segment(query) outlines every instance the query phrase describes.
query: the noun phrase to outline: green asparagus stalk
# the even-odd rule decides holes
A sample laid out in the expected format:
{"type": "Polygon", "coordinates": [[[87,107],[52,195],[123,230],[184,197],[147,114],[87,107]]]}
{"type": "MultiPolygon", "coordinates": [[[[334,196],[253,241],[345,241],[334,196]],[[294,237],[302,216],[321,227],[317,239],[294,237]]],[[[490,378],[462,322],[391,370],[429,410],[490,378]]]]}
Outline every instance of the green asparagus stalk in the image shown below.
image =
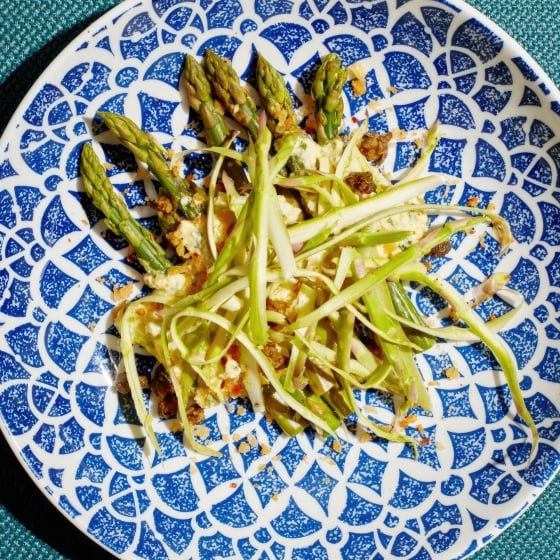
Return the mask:
{"type": "Polygon", "coordinates": [[[174,176],[165,157],[165,150],[152,135],[140,129],[131,119],[115,113],[105,112],[97,113],[103,121],[124,146],[128,148],[138,160],[146,164],[149,170],[158,180],[169,196],[177,210],[190,220],[199,215],[200,209],[193,198],[198,188],[194,183],[183,177],[174,176]]]}
{"type": "Polygon", "coordinates": [[[285,133],[295,131],[299,128],[298,125],[290,94],[283,78],[277,70],[259,53],[257,58],[256,73],[256,79],[257,89],[262,101],[264,109],[268,117],[267,123],[274,137],[277,138],[285,133]]]}
{"type": "MultiPolygon", "coordinates": [[[[426,326],[419,312],[410,299],[405,289],[400,281],[394,281],[388,281],[387,284],[391,295],[391,299],[396,311],[397,315],[407,320],[420,326],[426,326]]],[[[427,335],[423,333],[411,330],[405,329],[409,340],[418,346],[423,350],[429,350],[435,343],[435,338],[427,335]]]]}
{"type": "MultiPolygon", "coordinates": [[[[184,85],[189,95],[189,100],[192,108],[200,114],[206,133],[208,144],[214,146],[223,146],[231,137],[222,113],[217,109],[215,101],[212,96],[212,89],[204,69],[193,56],[187,55],[185,59],[185,63],[182,76],[184,85]]],[[[240,163],[226,156],[221,167],[233,181],[235,185],[239,187],[247,183],[247,177],[240,163]]]]}
{"type": "Polygon", "coordinates": [[[222,104],[226,111],[230,113],[234,120],[247,129],[250,135],[254,138],[257,136],[259,128],[259,119],[255,103],[241,83],[240,78],[232,66],[228,61],[209,49],[205,53],[205,63],[206,73],[211,84],[212,90],[215,96],[222,104]]]}
{"type": "Polygon", "coordinates": [[[80,159],[80,170],[86,192],[92,199],[95,205],[104,215],[108,228],[116,234],[124,237],[134,249],[142,266],[149,272],[163,272],[173,265],[167,257],[163,249],[155,240],[151,232],[139,224],[130,213],[128,208],[122,196],[116,192],[106,174],[105,169],[90,144],[86,143],[83,147],[80,159]]]}
{"type": "Polygon", "coordinates": [[[311,87],[311,96],[315,103],[315,111],[317,122],[317,140],[320,145],[325,145],[338,135],[343,113],[342,89],[348,77],[348,72],[346,68],[341,67],[341,61],[336,53],[331,53],[325,57],[316,74],[311,87]]]}
{"type": "Polygon", "coordinates": [[[206,132],[208,143],[214,146],[220,146],[225,142],[229,134],[223,115],[218,109],[212,96],[212,90],[205,71],[200,63],[191,55],[186,55],[182,76],[183,83],[187,92],[188,92],[190,105],[200,115],[206,132]]]}

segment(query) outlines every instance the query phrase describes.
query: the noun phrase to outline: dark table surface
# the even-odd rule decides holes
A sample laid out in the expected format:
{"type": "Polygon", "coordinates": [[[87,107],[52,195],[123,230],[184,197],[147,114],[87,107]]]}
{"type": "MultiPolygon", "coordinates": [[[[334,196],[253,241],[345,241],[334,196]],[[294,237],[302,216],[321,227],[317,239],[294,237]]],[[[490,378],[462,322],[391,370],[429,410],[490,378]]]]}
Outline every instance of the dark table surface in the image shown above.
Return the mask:
{"type": "MultiPolygon", "coordinates": [[[[6,126],[12,114],[27,91],[53,58],[82,30],[106,10],[118,4],[118,0],[54,0],[12,0],[0,2],[0,135],[6,126]]],[[[12,452],[4,437],[0,433],[0,560],[79,560],[88,559],[107,560],[115,558],[100,548],[71,524],[44,496],[27,475],[12,452]]],[[[518,43],[525,48],[556,84],[560,85],[560,0],[469,0],[470,4],[478,9],[508,32],[518,43]]],[[[499,537],[473,556],[473,560],[559,560],[560,553],[560,477],[556,477],[528,511],[499,537]]]]}

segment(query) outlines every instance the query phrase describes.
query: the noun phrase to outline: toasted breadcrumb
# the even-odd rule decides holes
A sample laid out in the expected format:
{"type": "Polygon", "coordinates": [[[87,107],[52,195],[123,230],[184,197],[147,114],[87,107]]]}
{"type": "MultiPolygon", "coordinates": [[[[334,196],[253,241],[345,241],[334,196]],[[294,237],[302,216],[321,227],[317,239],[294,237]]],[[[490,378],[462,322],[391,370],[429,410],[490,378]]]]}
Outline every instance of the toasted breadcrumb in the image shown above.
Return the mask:
{"type": "Polygon", "coordinates": [[[150,178],[150,174],[148,169],[144,166],[140,166],[137,171],[137,178],[140,180],[145,180],[150,178]]]}
{"type": "Polygon", "coordinates": [[[356,62],[348,68],[349,74],[351,78],[351,84],[354,96],[359,97],[365,93],[367,88],[366,77],[366,69],[364,65],[360,62],[356,62]]]}
{"type": "Polygon", "coordinates": [[[200,424],[196,424],[198,425],[193,426],[193,433],[194,435],[202,440],[206,440],[209,438],[210,434],[210,429],[206,426],[200,424]]]}
{"type": "Polygon", "coordinates": [[[133,295],[134,289],[133,284],[129,282],[123,286],[119,286],[115,285],[113,288],[113,296],[115,301],[119,302],[127,300],[133,295]]]}
{"type": "Polygon", "coordinates": [[[449,366],[443,373],[446,378],[451,379],[457,379],[461,376],[457,368],[453,366],[449,366]]]}
{"type": "Polygon", "coordinates": [[[243,442],[239,444],[238,449],[239,453],[244,454],[245,454],[251,451],[251,447],[247,442],[243,442]]]}

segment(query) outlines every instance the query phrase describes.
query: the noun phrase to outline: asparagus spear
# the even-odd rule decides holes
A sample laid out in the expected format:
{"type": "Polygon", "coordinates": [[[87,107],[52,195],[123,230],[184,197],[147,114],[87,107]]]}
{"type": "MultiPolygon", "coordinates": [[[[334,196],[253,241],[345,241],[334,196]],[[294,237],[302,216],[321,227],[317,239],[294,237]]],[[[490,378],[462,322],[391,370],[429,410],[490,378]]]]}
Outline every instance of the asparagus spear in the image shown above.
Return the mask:
{"type": "Polygon", "coordinates": [[[343,111],[342,88],[347,79],[348,73],[346,68],[341,67],[341,63],[340,59],[336,53],[330,53],[325,58],[318,70],[312,83],[311,90],[311,95],[315,103],[315,110],[317,121],[317,140],[319,144],[323,145],[327,143],[338,135],[338,131],[341,123],[343,111]]]}
{"type": "Polygon", "coordinates": [[[253,138],[257,137],[259,126],[259,120],[255,103],[241,83],[240,78],[230,63],[210,49],[205,52],[206,69],[206,73],[209,78],[214,94],[223,105],[226,110],[230,113],[234,120],[247,129],[253,138]]]}
{"type": "Polygon", "coordinates": [[[80,170],[86,192],[92,199],[95,206],[104,214],[107,227],[116,234],[124,237],[136,251],[139,261],[147,272],[163,272],[173,265],[167,257],[163,249],[154,239],[152,233],[137,222],[130,213],[128,208],[122,196],[116,192],[106,174],[103,166],[90,144],[86,143],[83,147],[80,159],[80,170]]]}
{"type": "Polygon", "coordinates": [[[267,123],[274,137],[277,138],[281,135],[289,132],[296,131],[299,129],[290,94],[283,78],[277,70],[259,53],[257,57],[256,74],[257,89],[262,101],[264,109],[268,117],[267,123]]]}
{"type": "Polygon", "coordinates": [[[222,114],[216,107],[212,94],[211,87],[207,77],[203,68],[194,57],[190,55],[186,55],[182,76],[183,83],[189,95],[189,101],[191,106],[201,117],[207,135],[208,143],[214,146],[221,146],[227,138],[229,133],[222,114]]]}
{"type": "MultiPolygon", "coordinates": [[[[200,114],[206,133],[208,144],[215,146],[221,146],[227,141],[230,135],[222,113],[217,108],[213,98],[210,84],[203,68],[194,57],[187,55],[182,75],[184,85],[189,95],[191,107],[200,114]]],[[[230,158],[225,158],[222,167],[237,187],[241,187],[247,183],[247,178],[244,170],[238,162],[230,158]]]]}
{"type": "Polygon", "coordinates": [[[169,196],[177,210],[190,220],[199,214],[200,210],[193,198],[198,188],[194,183],[185,178],[174,176],[169,167],[164,155],[166,151],[152,135],[140,129],[131,119],[115,113],[105,112],[99,112],[98,114],[113,133],[135,156],[138,160],[146,164],[151,173],[157,178],[169,196]]]}

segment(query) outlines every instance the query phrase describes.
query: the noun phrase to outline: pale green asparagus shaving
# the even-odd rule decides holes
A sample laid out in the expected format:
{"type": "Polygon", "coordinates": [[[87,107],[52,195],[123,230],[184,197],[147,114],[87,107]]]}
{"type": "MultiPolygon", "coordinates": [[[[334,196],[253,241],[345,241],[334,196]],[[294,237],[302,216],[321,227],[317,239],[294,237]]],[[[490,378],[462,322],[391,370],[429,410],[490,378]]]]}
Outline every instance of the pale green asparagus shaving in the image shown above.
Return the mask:
{"type": "MultiPolygon", "coordinates": [[[[303,417],[308,419],[315,426],[326,434],[332,434],[332,428],[320,417],[315,414],[300,403],[294,395],[285,390],[279,380],[276,372],[266,357],[258,347],[243,330],[237,334],[237,340],[253,357],[270,384],[280,396],[292,409],[303,417]]],[[[195,308],[187,308],[182,312],[186,315],[212,323],[231,333],[236,332],[236,327],[224,317],[218,314],[200,310],[195,308]]]]}
{"type": "Polygon", "coordinates": [[[498,334],[492,330],[476,311],[465,301],[463,296],[448,282],[443,279],[428,273],[421,263],[410,263],[398,272],[401,279],[415,281],[427,286],[446,299],[453,310],[455,316],[466,323],[472,331],[492,352],[500,365],[512,396],[517,413],[529,427],[532,437],[530,457],[535,453],[539,436],[536,424],[524,401],[517,376],[517,368],[515,360],[510,348],[498,334]]]}
{"type": "Polygon", "coordinates": [[[316,322],[342,307],[360,298],[376,284],[385,280],[397,271],[399,267],[418,260],[428,253],[430,249],[447,240],[453,234],[460,231],[467,231],[485,221],[486,217],[475,217],[470,219],[449,221],[435,231],[421,239],[418,243],[396,254],[393,258],[374,270],[367,276],[348,286],[304,318],[299,319],[290,326],[294,330],[316,322]]]}
{"type": "MultiPolygon", "coordinates": [[[[479,341],[479,337],[468,327],[463,327],[456,325],[450,325],[433,327],[408,320],[397,314],[389,311],[388,314],[394,319],[398,321],[405,327],[422,333],[430,337],[451,342],[474,342],[479,341]]],[[[515,319],[524,308],[521,306],[517,306],[497,317],[493,318],[486,323],[489,329],[495,333],[499,333],[508,327],[515,319]]]]}
{"type": "Polygon", "coordinates": [[[290,239],[292,244],[304,243],[311,238],[327,228],[332,228],[333,233],[337,233],[343,229],[363,220],[370,218],[372,214],[396,207],[405,201],[413,199],[445,183],[446,179],[441,175],[434,174],[422,177],[409,182],[401,183],[391,189],[382,192],[373,197],[365,198],[353,204],[347,206],[334,208],[320,216],[303,221],[288,228],[290,239]]]}

